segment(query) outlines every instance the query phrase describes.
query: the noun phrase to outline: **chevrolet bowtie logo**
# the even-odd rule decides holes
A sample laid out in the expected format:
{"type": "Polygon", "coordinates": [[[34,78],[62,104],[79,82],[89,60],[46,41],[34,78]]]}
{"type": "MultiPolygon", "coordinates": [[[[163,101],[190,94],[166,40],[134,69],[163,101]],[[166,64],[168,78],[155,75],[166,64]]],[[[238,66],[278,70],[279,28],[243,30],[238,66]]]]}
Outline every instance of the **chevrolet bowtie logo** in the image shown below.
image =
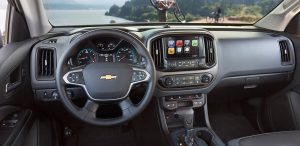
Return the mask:
{"type": "Polygon", "coordinates": [[[106,75],[104,76],[100,76],[100,79],[110,80],[115,79],[118,77],[116,76],[110,75],[106,75]]]}

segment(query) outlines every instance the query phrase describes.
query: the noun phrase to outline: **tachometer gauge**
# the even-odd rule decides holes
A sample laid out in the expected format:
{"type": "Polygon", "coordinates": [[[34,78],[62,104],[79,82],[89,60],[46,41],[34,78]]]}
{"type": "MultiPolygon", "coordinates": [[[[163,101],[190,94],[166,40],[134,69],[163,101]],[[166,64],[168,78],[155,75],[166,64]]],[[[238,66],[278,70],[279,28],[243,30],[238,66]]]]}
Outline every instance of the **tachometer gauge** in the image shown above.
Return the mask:
{"type": "Polygon", "coordinates": [[[97,58],[95,53],[92,49],[86,48],[88,49],[84,49],[80,51],[77,55],[77,60],[79,64],[80,65],[84,65],[89,64],[95,62],[96,62],[97,58]]]}
{"type": "Polygon", "coordinates": [[[132,49],[128,47],[125,47],[121,48],[117,51],[116,56],[116,61],[119,62],[125,63],[129,63],[133,64],[137,62],[137,56],[135,50],[132,49]]]}

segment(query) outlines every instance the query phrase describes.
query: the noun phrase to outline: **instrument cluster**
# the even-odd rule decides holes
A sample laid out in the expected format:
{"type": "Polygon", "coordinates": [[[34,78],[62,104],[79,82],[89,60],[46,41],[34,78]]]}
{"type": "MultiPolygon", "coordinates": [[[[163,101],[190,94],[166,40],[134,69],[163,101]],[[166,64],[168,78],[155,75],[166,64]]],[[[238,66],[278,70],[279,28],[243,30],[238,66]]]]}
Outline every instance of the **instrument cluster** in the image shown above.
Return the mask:
{"type": "Polygon", "coordinates": [[[92,63],[99,62],[117,62],[129,64],[135,66],[145,66],[146,63],[144,58],[143,57],[139,55],[135,47],[127,41],[116,38],[102,37],[104,38],[98,38],[93,40],[89,40],[89,41],[79,46],[79,51],[74,56],[70,58],[69,63],[72,67],[87,65],[92,63]]]}

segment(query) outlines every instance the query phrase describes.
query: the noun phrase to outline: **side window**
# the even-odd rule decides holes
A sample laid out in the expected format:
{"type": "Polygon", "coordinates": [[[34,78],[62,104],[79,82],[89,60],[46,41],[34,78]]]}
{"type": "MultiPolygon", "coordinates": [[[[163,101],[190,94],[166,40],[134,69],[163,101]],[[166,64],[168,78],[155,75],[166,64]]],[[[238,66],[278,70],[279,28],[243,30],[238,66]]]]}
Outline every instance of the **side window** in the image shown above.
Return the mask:
{"type": "Polygon", "coordinates": [[[5,30],[6,20],[7,0],[0,0],[0,48],[2,48],[4,44],[5,36],[5,30]]]}

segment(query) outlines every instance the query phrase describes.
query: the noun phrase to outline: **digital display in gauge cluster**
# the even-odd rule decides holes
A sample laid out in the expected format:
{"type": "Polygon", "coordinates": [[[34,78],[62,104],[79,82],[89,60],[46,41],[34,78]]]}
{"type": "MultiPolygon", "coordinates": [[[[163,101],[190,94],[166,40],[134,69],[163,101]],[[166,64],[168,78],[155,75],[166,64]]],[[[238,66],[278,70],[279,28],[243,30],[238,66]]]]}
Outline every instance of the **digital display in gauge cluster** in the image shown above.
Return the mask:
{"type": "Polygon", "coordinates": [[[101,54],[97,55],[99,56],[99,62],[114,62],[114,54],[110,53],[108,54],[101,54]]]}

